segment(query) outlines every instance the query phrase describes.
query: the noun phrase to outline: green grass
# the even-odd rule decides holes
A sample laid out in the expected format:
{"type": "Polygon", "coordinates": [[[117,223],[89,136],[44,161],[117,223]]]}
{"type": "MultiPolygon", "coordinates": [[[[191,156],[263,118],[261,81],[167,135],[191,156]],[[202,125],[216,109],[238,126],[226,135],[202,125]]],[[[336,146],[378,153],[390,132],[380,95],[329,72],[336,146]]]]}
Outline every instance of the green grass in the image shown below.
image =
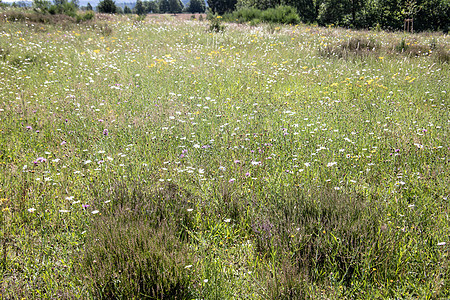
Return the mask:
{"type": "Polygon", "coordinates": [[[3,298],[112,298],[241,299],[444,298],[450,296],[449,255],[450,134],[448,35],[428,34],[417,35],[306,26],[251,26],[226,24],[223,32],[211,33],[207,22],[177,20],[169,16],[148,18],[143,22],[118,16],[97,15],[95,21],[82,24],[35,23],[1,18],[0,41],[0,147],[1,293],[3,298]]]}

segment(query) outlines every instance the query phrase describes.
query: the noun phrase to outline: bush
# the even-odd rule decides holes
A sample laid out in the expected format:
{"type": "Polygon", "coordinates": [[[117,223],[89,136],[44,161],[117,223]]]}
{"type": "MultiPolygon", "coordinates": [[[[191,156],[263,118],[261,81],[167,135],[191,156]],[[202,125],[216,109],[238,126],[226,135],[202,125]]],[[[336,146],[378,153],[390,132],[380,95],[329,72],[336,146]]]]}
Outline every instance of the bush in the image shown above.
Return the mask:
{"type": "Polygon", "coordinates": [[[214,16],[210,18],[209,19],[210,23],[209,27],[209,31],[211,32],[215,32],[217,33],[225,30],[225,26],[222,23],[222,17],[220,16],[214,16]]]}
{"type": "Polygon", "coordinates": [[[224,16],[224,18],[228,21],[243,23],[250,22],[254,25],[262,21],[267,23],[286,24],[296,24],[300,23],[300,18],[297,13],[295,8],[288,6],[277,6],[279,7],[267,9],[263,11],[255,8],[242,8],[224,16]]]}
{"type": "Polygon", "coordinates": [[[188,273],[184,267],[189,264],[188,259],[189,248],[183,240],[183,228],[189,228],[190,216],[186,209],[187,201],[190,196],[175,185],[166,185],[162,191],[153,194],[137,185],[130,189],[122,185],[117,185],[110,195],[112,199],[110,210],[105,208],[101,215],[93,215],[92,223],[86,241],[79,265],[74,268],[85,284],[90,287],[92,296],[99,299],[186,299],[190,297],[189,287],[190,283],[188,273]]]}
{"type": "Polygon", "coordinates": [[[264,21],[272,23],[289,24],[296,24],[300,23],[300,18],[297,13],[295,8],[294,8],[290,6],[279,6],[275,8],[266,9],[268,10],[263,11],[262,18],[264,21]]]}

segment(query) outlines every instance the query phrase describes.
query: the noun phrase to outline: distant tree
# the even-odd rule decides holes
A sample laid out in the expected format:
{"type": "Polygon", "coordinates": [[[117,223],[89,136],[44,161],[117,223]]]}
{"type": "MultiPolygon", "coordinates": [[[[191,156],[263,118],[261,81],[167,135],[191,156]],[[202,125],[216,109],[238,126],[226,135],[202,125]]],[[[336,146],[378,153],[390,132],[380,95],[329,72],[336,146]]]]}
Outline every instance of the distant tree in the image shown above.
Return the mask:
{"type": "Polygon", "coordinates": [[[192,13],[204,13],[206,9],[205,3],[204,0],[190,0],[186,8],[186,11],[192,13]]]}
{"type": "Polygon", "coordinates": [[[159,9],[160,13],[169,13],[170,11],[170,7],[169,0],[160,0],[159,5],[159,9]]]}
{"type": "Polygon", "coordinates": [[[103,0],[101,1],[100,1],[97,7],[97,11],[103,13],[116,13],[117,11],[117,7],[114,0],[103,0]]]}
{"type": "MultiPolygon", "coordinates": [[[[44,0],[33,0],[33,9],[37,12],[43,13],[47,13],[51,5],[50,1],[44,0]]],[[[12,3],[15,4],[15,3],[16,2],[12,3]]]]}
{"type": "Polygon", "coordinates": [[[177,13],[181,13],[183,9],[183,5],[181,1],[182,0],[168,0],[169,4],[169,12],[175,14],[177,13]]]}
{"type": "Polygon", "coordinates": [[[159,7],[159,5],[157,1],[145,1],[144,3],[145,9],[147,13],[158,13],[160,12],[159,7]]]}
{"type": "Polygon", "coordinates": [[[88,2],[86,8],[86,10],[90,11],[94,10],[93,9],[92,5],[88,2]]]}
{"type": "Polygon", "coordinates": [[[126,4],[123,10],[124,14],[131,14],[132,12],[132,11],[126,4]]]}
{"type": "Polygon", "coordinates": [[[143,2],[141,0],[137,0],[135,5],[134,10],[137,15],[145,15],[146,13],[146,12],[143,2]]]}
{"type": "Polygon", "coordinates": [[[207,0],[208,5],[212,12],[221,15],[228,12],[232,12],[235,8],[237,3],[237,0],[207,0]]]}

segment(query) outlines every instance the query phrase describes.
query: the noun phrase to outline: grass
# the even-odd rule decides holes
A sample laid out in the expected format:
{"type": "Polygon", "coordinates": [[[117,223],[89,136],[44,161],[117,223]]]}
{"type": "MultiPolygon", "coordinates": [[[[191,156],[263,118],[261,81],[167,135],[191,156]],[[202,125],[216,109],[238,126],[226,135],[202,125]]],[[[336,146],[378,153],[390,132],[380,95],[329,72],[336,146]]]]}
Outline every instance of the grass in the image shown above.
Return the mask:
{"type": "Polygon", "coordinates": [[[222,32],[210,32],[208,22],[154,16],[141,21],[122,16],[97,15],[94,22],[39,23],[28,20],[12,20],[7,13],[0,21],[0,149],[1,293],[3,298],[112,298],[241,299],[444,298],[450,296],[449,239],[449,85],[449,36],[436,34],[410,34],[347,30],[302,25],[273,27],[228,24],[222,32]]]}

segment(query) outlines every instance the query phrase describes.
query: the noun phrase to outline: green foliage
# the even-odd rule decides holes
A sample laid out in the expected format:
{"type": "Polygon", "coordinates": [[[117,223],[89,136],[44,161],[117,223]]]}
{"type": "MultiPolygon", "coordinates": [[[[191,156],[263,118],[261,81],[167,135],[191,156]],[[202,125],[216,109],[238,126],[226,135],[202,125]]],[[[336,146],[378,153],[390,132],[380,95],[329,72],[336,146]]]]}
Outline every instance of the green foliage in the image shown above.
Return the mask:
{"type": "Polygon", "coordinates": [[[95,18],[95,14],[94,11],[90,10],[89,9],[86,13],[77,15],[77,21],[80,22],[92,20],[95,18]]]}
{"type": "Polygon", "coordinates": [[[91,11],[93,11],[93,7],[92,6],[90,3],[87,3],[86,10],[91,11]]]}
{"type": "Polygon", "coordinates": [[[227,21],[236,21],[240,23],[249,22],[253,25],[255,25],[261,22],[271,23],[278,24],[297,24],[300,22],[300,18],[296,12],[295,8],[288,6],[278,6],[275,8],[271,8],[263,11],[255,8],[242,8],[237,10],[230,14],[225,14],[224,17],[227,21]]]}
{"type": "Polygon", "coordinates": [[[51,5],[51,2],[46,0],[33,0],[33,8],[36,12],[41,13],[48,13],[48,11],[51,5]]]}
{"type": "Polygon", "coordinates": [[[97,6],[97,11],[101,13],[108,13],[112,14],[117,12],[117,7],[114,0],[103,0],[99,2],[97,6]]]}
{"type": "MultiPolygon", "coordinates": [[[[137,15],[145,15],[146,13],[146,12],[143,2],[141,0],[137,0],[135,5],[134,10],[137,15]]],[[[125,11],[124,12],[125,14],[125,11]]]]}
{"type": "Polygon", "coordinates": [[[53,15],[58,14],[63,14],[67,15],[71,17],[76,17],[77,15],[77,6],[75,2],[71,1],[70,2],[66,1],[61,1],[49,7],[48,12],[53,15]]]}
{"type": "Polygon", "coordinates": [[[450,13],[450,2],[446,0],[420,0],[402,1],[380,0],[301,0],[272,1],[239,0],[236,6],[238,10],[246,8],[254,8],[263,10],[272,9],[281,4],[295,7],[301,21],[311,23],[316,22],[322,26],[331,25],[358,28],[366,28],[379,26],[384,29],[395,30],[402,30],[406,18],[414,18],[414,30],[418,31],[431,30],[440,30],[448,32],[450,25],[450,20],[448,16],[450,13]]]}
{"type": "Polygon", "coordinates": [[[144,3],[145,9],[147,13],[158,13],[160,12],[159,8],[159,4],[156,0],[154,1],[144,1],[144,3]]]}
{"type": "Polygon", "coordinates": [[[217,32],[215,33],[221,32],[225,30],[225,26],[226,25],[222,24],[222,17],[217,15],[212,15],[214,16],[209,17],[209,31],[212,32],[217,32]]]}
{"type": "Polygon", "coordinates": [[[132,13],[131,9],[127,6],[125,6],[124,9],[124,14],[131,14],[132,13]]]}
{"type": "Polygon", "coordinates": [[[237,0],[207,0],[208,6],[212,13],[215,14],[222,15],[226,13],[230,13],[230,12],[234,11],[237,3],[237,0]]]}
{"type": "Polygon", "coordinates": [[[206,8],[204,0],[190,0],[188,4],[185,9],[187,12],[192,13],[204,13],[206,10],[206,8]]]}
{"type": "Polygon", "coordinates": [[[159,5],[159,12],[162,13],[169,13],[170,11],[170,7],[169,0],[160,0],[159,5]]]}
{"type": "Polygon", "coordinates": [[[262,12],[262,19],[267,22],[271,23],[290,24],[297,24],[301,21],[296,11],[296,9],[290,6],[279,6],[277,7],[268,9],[262,12]]]}

